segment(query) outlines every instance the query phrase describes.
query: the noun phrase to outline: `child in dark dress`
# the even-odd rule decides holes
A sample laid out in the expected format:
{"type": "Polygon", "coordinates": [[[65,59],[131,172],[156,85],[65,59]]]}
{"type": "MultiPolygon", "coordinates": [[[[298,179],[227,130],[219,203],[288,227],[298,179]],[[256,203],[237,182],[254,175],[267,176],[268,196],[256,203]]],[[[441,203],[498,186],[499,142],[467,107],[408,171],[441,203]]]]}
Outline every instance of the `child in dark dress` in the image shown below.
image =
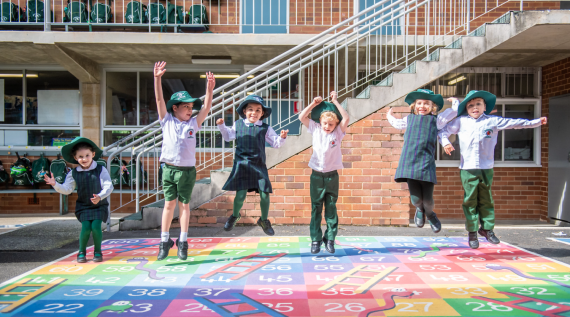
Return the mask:
{"type": "Polygon", "coordinates": [[[275,235],[270,222],[267,218],[268,214],[272,189],[266,165],[265,142],[278,149],[284,143],[287,136],[288,130],[282,130],[278,136],[271,126],[261,121],[271,115],[271,108],[267,107],[262,97],[255,95],[250,95],[240,104],[237,110],[242,119],[235,121],[232,127],[225,126],[223,119],[218,119],[216,123],[226,143],[236,139],[236,147],[232,171],[222,190],[236,191],[236,196],[234,200],[233,213],[228,219],[224,227],[224,231],[230,231],[241,218],[240,211],[248,192],[254,191],[260,193],[261,216],[257,223],[267,235],[275,235]]]}

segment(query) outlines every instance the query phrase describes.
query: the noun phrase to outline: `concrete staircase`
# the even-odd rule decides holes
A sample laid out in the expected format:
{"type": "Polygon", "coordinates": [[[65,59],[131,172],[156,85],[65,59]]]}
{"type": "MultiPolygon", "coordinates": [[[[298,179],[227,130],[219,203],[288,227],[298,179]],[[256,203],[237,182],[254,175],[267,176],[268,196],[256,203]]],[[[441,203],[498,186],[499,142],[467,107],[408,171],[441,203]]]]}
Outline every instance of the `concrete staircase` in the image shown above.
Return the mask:
{"type": "MultiPolygon", "coordinates": [[[[570,24],[570,11],[564,10],[558,11],[537,11],[509,12],[492,22],[484,24],[466,36],[462,36],[447,46],[436,49],[428,56],[420,60],[416,60],[400,72],[391,74],[379,83],[368,87],[355,98],[348,98],[343,102],[343,106],[350,114],[352,124],[364,118],[401,98],[411,91],[423,86],[457,68],[462,66],[508,40],[537,25],[551,25],[570,24]]],[[[312,146],[312,139],[306,136],[306,129],[303,125],[299,135],[289,135],[287,142],[279,149],[267,148],[267,167],[270,168],[307,149],[312,146]]],[[[191,209],[195,208],[223,193],[221,188],[229,175],[229,169],[222,171],[213,171],[210,179],[197,182],[192,196],[191,209]]],[[[120,230],[127,230],[157,228],[160,224],[160,216],[164,202],[158,202],[142,208],[141,212],[121,220],[120,230]]]]}

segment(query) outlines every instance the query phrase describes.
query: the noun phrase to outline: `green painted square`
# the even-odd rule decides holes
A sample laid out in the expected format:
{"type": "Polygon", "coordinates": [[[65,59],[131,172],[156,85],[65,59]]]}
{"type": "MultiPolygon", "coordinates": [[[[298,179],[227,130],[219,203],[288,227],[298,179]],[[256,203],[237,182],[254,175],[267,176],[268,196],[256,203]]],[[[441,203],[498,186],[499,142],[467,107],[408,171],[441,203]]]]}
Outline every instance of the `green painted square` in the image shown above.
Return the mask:
{"type": "Polygon", "coordinates": [[[337,240],[340,242],[358,243],[361,242],[378,242],[376,238],[374,237],[336,237],[336,241],[337,240]]]}
{"type": "Polygon", "coordinates": [[[549,273],[543,273],[529,272],[526,274],[533,276],[548,279],[555,281],[557,281],[570,286],[570,273],[566,272],[556,273],[551,272],[549,273]]]}
{"type": "Polygon", "coordinates": [[[140,271],[135,269],[138,263],[128,264],[107,264],[99,265],[89,272],[90,275],[109,275],[114,276],[126,274],[137,275],[141,273],[140,271]]]}
{"type": "Polygon", "coordinates": [[[233,250],[229,249],[214,249],[206,257],[208,260],[215,259],[223,257],[228,257],[241,258],[252,254],[261,251],[258,251],[254,249],[237,249],[233,250]]]}
{"type": "MultiPolygon", "coordinates": [[[[93,275],[89,274],[89,275],[80,276],[80,277],[73,281],[73,285],[96,286],[124,286],[138,275],[124,274],[118,274],[110,276],[111,275],[93,275]]],[[[149,274],[146,272],[140,272],[140,274],[149,274]]]]}
{"type": "MultiPolygon", "coordinates": [[[[206,261],[207,256],[200,256],[196,257],[189,257],[184,261],[180,260],[176,257],[176,261],[167,262],[169,261],[157,261],[151,264],[146,265],[145,268],[156,270],[158,274],[165,275],[172,274],[193,274],[198,268],[202,264],[206,261]]],[[[172,258],[171,256],[166,259],[172,258]]]]}
{"type": "Polygon", "coordinates": [[[262,242],[264,243],[258,243],[257,249],[284,249],[297,249],[297,251],[300,247],[299,244],[301,243],[297,242],[266,242],[268,243],[262,242]]]}
{"type": "MultiPolygon", "coordinates": [[[[444,298],[445,301],[462,316],[482,316],[486,317],[493,316],[511,316],[515,317],[534,316],[538,315],[518,309],[473,298],[460,298],[456,299],[444,298]]],[[[514,298],[509,299],[498,299],[501,301],[508,301],[517,300],[514,298]]]]}
{"type": "Polygon", "coordinates": [[[491,285],[499,291],[512,293],[514,294],[526,296],[533,298],[550,301],[554,301],[558,299],[568,299],[570,302],[570,288],[566,288],[554,285],[534,285],[530,286],[522,285],[491,285]]]}

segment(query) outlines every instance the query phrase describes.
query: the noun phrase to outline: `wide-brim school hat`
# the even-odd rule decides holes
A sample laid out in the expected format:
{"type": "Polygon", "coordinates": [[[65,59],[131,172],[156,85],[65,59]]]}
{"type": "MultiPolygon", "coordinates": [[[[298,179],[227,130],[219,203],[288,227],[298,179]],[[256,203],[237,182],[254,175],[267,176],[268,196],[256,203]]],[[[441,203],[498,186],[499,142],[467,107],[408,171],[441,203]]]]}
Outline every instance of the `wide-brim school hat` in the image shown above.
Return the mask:
{"type": "Polygon", "coordinates": [[[167,103],[166,108],[167,106],[167,111],[171,111],[172,107],[177,104],[182,103],[188,103],[192,102],[193,104],[193,110],[200,110],[202,106],[202,100],[199,98],[195,98],[191,97],[189,93],[186,91],[175,92],[171,97],[171,98],[167,103]]]}
{"type": "Polygon", "coordinates": [[[66,161],[73,164],[80,164],[74,157],[72,153],[73,148],[77,145],[81,143],[86,143],[90,145],[95,153],[93,160],[94,161],[98,160],[101,156],[103,152],[94,142],[84,137],[76,137],[74,140],[67,144],[62,147],[61,152],[63,158],[66,161]]]}
{"type": "Polygon", "coordinates": [[[437,108],[438,111],[442,109],[444,104],[444,100],[442,96],[440,94],[436,94],[432,91],[427,89],[419,89],[417,90],[412,92],[408,94],[405,98],[405,102],[410,105],[415,101],[418,99],[429,100],[433,102],[437,105],[438,109],[437,108]]]}
{"type": "Polygon", "coordinates": [[[482,91],[472,90],[467,95],[463,101],[459,104],[458,109],[458,116],[466,115],[466,104],[473,99],[477,98],[481,98],[485,101],[486,107],[485,114],[489,115],[494,108],[496,103],[496,96],[491,93],[486,91],[482,91]]]}
{"type": "Polygon", "coordinates": [[[336,106],[336,105],[330,102],[322,101],[322,102],[313,108],[311,112],[311,119],[318,123],[320,122],[320,118],[323,112],[332,112],[336,114],[340,122],[343,118],[336,106]]]}
{"type": "Polygon", "coordinates": [[[257,95],[249,95],[241,102],[237,109],[237,111],[240,117],[244,119],[246,118],[244,111],[245,107],[250,103],[254,103],[259,104],[262,106],[264,113],[260,120],[267,118],[271,115],[272,109],[266,106],[265,102],[263,98],[257,95]]]}

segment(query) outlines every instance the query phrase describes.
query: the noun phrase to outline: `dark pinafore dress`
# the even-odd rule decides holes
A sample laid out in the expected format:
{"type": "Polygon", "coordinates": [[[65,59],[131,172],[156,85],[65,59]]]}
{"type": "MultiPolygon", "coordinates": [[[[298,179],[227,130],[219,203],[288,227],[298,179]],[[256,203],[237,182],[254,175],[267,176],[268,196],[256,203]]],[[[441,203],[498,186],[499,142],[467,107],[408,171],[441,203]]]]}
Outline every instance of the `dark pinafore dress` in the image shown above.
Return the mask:
{"type": "Polygon", "coordinates": [[[94,194],[100,193],[102,189],[100,181],[100,175],[104,167],[97,165],[96,169],[78,172],[75,168],[72,171],[72,176],[76,183],[78,198],[76,202],[75,215],[80,222],[91,220],[101,220],[107,222],[109,204],[107,199],[101,199],[99,203],[95,205],[90,200],[94,194]]]}
{"type": "Polygon", "coordinates": [[[424,181],[437,184],[435,159],[438,129],[437,128],[437,116],[431,115],[420,115],[410,114],[407,118],[407,124],[402,151],[395,177],[395,182],[405,182],[409,179],[424,181]]]}
{"type": "Polygon", "coordinates": [[[263,122],[260,126],[250,123],[248,127],[242,119],[236,122],[236,145],[235,154],[232,171],[227,181],[223,187],[223,190],[236,191],[241,190],[245,190],[258,192],[262,191],[268,193],[272,193],[272,187],[268,175],[268,171],[266,166],[265,139],[269,126],[263,122]]]}

